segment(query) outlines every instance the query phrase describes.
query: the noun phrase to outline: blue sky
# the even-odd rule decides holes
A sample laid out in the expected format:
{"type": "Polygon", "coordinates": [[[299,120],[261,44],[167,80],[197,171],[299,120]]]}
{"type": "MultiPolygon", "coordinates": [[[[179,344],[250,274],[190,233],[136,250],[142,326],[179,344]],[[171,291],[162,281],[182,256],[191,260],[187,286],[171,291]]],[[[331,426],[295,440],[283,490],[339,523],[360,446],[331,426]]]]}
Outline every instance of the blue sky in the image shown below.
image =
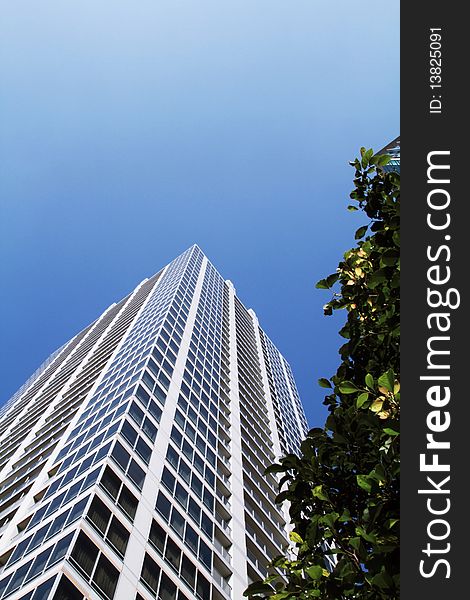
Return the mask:
{"type": "Polygon", "coordinates": [[[365,219],[346,210],[353,173],[347,162],[358,154],[361,144],[377,150],[399,134],[399,3],[389,3],[385,12],[367,2],[297,0],[215,1],[82,0],[78,2],[22,0],[0,4],[0,170],[1,334],[2,342],[0,403],[7,399],[52,351],[97,317],[106,308],[191,245],[197,242],[224,277],[232,280],[242,301],[257,312],[261,325],[291,363],[310,425],[321,425],[326,415],[317,378],[333,375],[338,365],[339,329],[343,317],[324,317],[322,309],[330,294],[315,289],[315,281],[333,272],[344,251],[354,244],[354,231],[365,219]]]}

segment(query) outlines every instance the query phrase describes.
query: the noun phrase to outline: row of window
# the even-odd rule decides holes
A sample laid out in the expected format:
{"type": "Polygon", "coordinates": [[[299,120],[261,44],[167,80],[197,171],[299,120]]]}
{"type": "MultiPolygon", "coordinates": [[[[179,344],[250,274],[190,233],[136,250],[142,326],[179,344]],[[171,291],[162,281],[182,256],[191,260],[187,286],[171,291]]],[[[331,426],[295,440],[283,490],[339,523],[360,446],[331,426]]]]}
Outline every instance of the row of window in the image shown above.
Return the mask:
{"type": "Polygon", "coordinates": [[[113,599],[119,576],[119,572],[109,560],[94,544],[82,530],[79,534],[69,559],[70,563],[74,565],[87,582],[97,591],[99,595],[107,600],[113,599]]]}
{"type": "MultiPolygon", "coordinates": [[[[162,570],[155,560],[146,552],[141,574],[141,580],[149,591],[160,600],[175,600],[177,595],[177,587],[171,580],[162,570]]],[[[211,594],[211,587],[209,582],[183,553],[178,575],[193,591],[199,600],[210,600],[211,594]]],[[[180,589],[178,592],[178,600],[187,600],[180,589]]]]}
{"type": "MultiPolygon", "coordinates": [[[[197,477],[195,473],[190,473],[188,476],[186,472],[182,471],[180,474],[183,479],[198,498],[203,500],[204,505],[213,513],[214,507],[214,496],[207,487],[203,486],[201,480],[197,477]]],[[[162,475],[162,482],[171,494],[174,495],[176,483],[176,479],[169,469],[165,465],[162,475]]]]}
{"type": "MultiPolygon", "coordinates": [[[[214,527],[212,519],[204,512],[198,502],[192,497],[179,482],[176,484],[175,495],[174,496],[185,512],[207,536],[212,542],[213,538],[213,531],[214,527]]],[[[165,520],[166,522],[170,522],[172,518],[171,514],[173,506],[162,491],[159,491],[155,508],[165,520]]],[[[178,509],[174,508],[175,512],[178,509]]]]}
{"type": "Polygon", "coordinates": [[[147,464],[149,463],[152,452],[152,449],[136,431],[128,421],[124,420],[120,430],[120,435],[122,435],[131,448],[136,452],[143,461],[147,464]]]}
{"type": "MultiPolygon", "coordinates": [[[[27,530],[31,529],[41,521],[46,519],[62,507],[63,507],[77,497],[81,493],[93,485],[98,479],[101,468],[99,467],[80,480],[74,483],[68,490],[63,492],[51,501],[43,504],[33,515],[27,526],[27,530]]],[[[63,481],[63,477],[53,483],[55,489],[50,493],[54,493],[63,481]]],[[[45,497],[46,498],[50,495],[48,490],[45,497]]]]}
{"type": "Polygon", "coordinates": [[[8,567],[21,559],[36,549],[79,518],[83,513],[89,497],[82,499],[73,506],[64,511],[53,520],[39,529],[33,534],[21,540],[16,547],[9,560],[7,566],[8,567]]]}
{"type": "Polygon", "coordinates": [[[37,556],[21,566],[17,570],[0,581],[0,598],[4,599],[38,576],[64,558],[74,534],[73,532],[58,540],[56,543],[37,555],[37,556]]]}
{"type": "Polygon", "coordinates": [[[138,500],[130,491],[127,487],[109,466],[107,466],[100,481],[100,485],[117,506],[121,509],[127,518],[128,518],[132,523],[136,512],[138,504],[138,500]]]}
{"type": "MultiPolygon", "coordinates": [[[[83,595],[71,582],[65,575],[62,575],[58,585],[54,594],[51,600],[85,600],[83,595]]],[[[56,576],[53,576],[35,589],[32,590],[18,600],[47,600],[56,580],[56,576]]]]}
{"type": "Polygon", "coordinates": [[[121,468],[124,473],[134,484],[141,491],[145,478],[145,472],[124,448],[121,443],[117,441],[112,451],[111,456],[117,465],[121,468]]]}
{"type": "Polygon", "coordinates": [[[102,537],[122,559],[124,557],[129,537],[129,532],[120,521],[99,498],[95,496],[87,513],[87,518],[102,537]]]}
{"type": "Polygon", "coordinates": [[[190,479],[189,473],[193,471],[184,460],[183,456],[189,461],[201,475],[212,489],[215,489],[215,475],[211,468],[205,462],[203,458],[196,452],[191,444],[185,439],[181,442],[181,435],[175,426],[173,426],[171,439],[176,440],[175,443],[182,451],[183,457],[179,452],[175,450],[171,444],[168,445],[166,459],[181,476],[185,482],[189,485],[190,479]]]}

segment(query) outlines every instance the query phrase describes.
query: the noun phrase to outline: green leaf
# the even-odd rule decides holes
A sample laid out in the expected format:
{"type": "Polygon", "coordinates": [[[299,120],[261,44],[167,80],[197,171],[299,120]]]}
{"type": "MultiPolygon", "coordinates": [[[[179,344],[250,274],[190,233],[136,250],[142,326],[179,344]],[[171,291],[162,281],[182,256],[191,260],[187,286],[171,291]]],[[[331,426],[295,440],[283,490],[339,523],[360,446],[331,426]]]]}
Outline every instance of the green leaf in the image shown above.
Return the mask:
{"type": "Polygon", "coordinates": [[[348,508],[345,508],[343,511],[342,515],[339,517],[339,521],[344,523],[350,521],[351,519],[351,517],[350,512],[348,508]]]}
{"type": "Polygon", "coordinates": [[[323,515],[320,519],[320,522],[330,528],[333,528],[335,523],[338,519],[339,517],[338,513],[334,512],[323,515]]]}
{"type": "Polygon", "coordinates": [[[357,551],[359,551],[361,543],[361,537],[351,537],[349,541],[350,545],[357,551]]]}
{"type": "Polygon", "coordinates": [[[368,392],[364,392],[359,395],[356,401],[356,407],[360,409],[369,398],[369,394],[368,392]]]}
{"type": "Polygon", "coordinates": [[[378,382],[379,386],[383,387],[388,390],[388,391],[393,393],[395,380],[395,374],[393,370],[394,369],[390,369],[385,373],[383,374],[379,377],[378,382]]]}
{"type": "Polygon", "coordinates": [[[367,533],[363,527],[358,526],[357,528],[356,526],[356,533],[362,537],[365,540],[371,543],[375,543],[378,541],[377,540],[376,536],[372,533],[367,533]]]}
{"type": "Polygon", "coordinates": [[[368,229],[369,226],[368,225],[358,228],[355,234],[355,240],[363,238],[368,229]]]}
{"type": "Polygon", "coordinates": [[[400,435],[399,432],[396,431],[391,428],[384,428],[383,432],[390,436],[394,437],[400,435]]]}
{"type": "Polygon", "coordinates": [[[367,284],[369,288],[374,289],[379,285],[382,283],[386,282],[388,278],[386,273],[383,269],[379,269],[373,273],[372,274],[368,279],[367,284]]]}
{"type": "Polygon", "coordinates": [[[313,496],[323,501],[329,501],[329,499],[327,495],[323,492],[323,487],[322,485],[318,485],[313,488],[312,493],[313,496]]]}
{"type": "Polygon", "coordinates": [[[370,493],[372,489],[372,486],[369,477],[365,475],[356,475],[357,484],[363,489],[367,492],[370,493]]]}
{"type": "Polygon", "coordinates": [[[379,158],[378,163],[377,161],[378,166],[383,166],[387,165],[390,161],[391,160],[391,156],[387,155],[380,155],[379,158]]]}
{"type": "Polygon", "coordinates": [[[351,211],[352,212],[360,210],[357,208],[359,207],[357,207],[353,205],[348,205],[347,210],[351,211]]]}
{"type": "Polygon", "coordinates": [[[260,582],[255,582],[248,586],[243,595],[246,596],[250,596],[258,594],[266,594],[271,595],[274,590],[271,585],[260,582]]]}
{"type": "Polygon", "coordinates": [[[369,373],[368,373],[365,378],[365,383],[368,388],[373,390],[374,388],[375,390],[374,380],[373,376],[369,373]]]}
{"type": "Polygon", "coordinates": [[[302,538],[299,534],[294,531],[291,531],[289,534],[289,538],[292,542],[300,544],[304,543],[302,538]]]}
{"type": "Polygon", "coordinates": [[[350,394],[354,393],[358,391],[358,389],[355,384],[350,381],[345,381],[341,383],[340,383],[338,387],[341,393],[346,394],[350,394]]]}
{"type": "Polygon", "coordinates": [[[329,380],[325,378],[322,378],[318,379],[318,385],[324,388],[332,388],[332,386],[329,380]]]}
{"type": "Polygon", "coordinates": [[[384,571],[372,577],[371,582],[374,585],[382,589],[387,589],[393,586],[393,581],[389,575],[384,571]]]}
{"type": "Polygon", "coordinates": [[[330,289],[336,282],[339,278],[339,274],[337,273],[333,273],[326,278],[327,285],[328,285],[330,289]]]}
{"type": "Polygon", "coordinates": [[[326,279],[322,279],[317,282],[315,287],[318,289],[329,289],[326,279]]]}
{"type": "Polygon", "coordinates": [[[322,566],[318,565],[314,565],[305,569],[305,571],[309,576],[311,579],[316,580],[321,579],[323,571],[323,570],[322,566]]]}

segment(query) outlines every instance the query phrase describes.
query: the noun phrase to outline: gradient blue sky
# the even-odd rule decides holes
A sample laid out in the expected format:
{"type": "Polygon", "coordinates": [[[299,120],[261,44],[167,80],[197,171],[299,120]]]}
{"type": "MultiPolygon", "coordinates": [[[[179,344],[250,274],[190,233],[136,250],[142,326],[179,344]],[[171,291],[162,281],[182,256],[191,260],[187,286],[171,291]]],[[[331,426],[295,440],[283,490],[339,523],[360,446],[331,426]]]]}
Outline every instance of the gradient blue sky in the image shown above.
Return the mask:
{"type": "Polygon", "coordinates": [[[399,2],[388,3],[385,8],[364,1],[196,0],[192,1],[130,0],[18,0],[0,3],[0,54],[1,334],[2,342],[0,403],[9,397],[50,353],[150,275],[194,243],[198,243],[224,277],[232,280],[242,301],[257,312],[262,326],[291,364],[310,424],[321,425],[326,415],[317,378],[332,375],[338,366],[339,329],[342,318],[324,318],[322,308],[330,295],[314,288],[315,281],[333,272],[344,251],[354,244],[354,231],[365,219],[346,211],[353,173],[348,164],[362,145],[379,149],[399,133],[399,2]]]}

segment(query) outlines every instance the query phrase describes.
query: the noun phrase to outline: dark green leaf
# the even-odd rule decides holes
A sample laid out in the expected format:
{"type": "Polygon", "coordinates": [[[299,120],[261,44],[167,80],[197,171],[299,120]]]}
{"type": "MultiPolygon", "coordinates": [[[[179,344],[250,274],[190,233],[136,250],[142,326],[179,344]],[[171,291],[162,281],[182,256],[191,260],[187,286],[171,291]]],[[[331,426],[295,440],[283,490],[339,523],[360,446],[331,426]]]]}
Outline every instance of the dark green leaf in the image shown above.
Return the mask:
{"type": "Polygon", "coordinates": [[[363,238],[368,229],[368,225],[358,228],[355,234],[355,239],[359,239],[363,238]]]}

